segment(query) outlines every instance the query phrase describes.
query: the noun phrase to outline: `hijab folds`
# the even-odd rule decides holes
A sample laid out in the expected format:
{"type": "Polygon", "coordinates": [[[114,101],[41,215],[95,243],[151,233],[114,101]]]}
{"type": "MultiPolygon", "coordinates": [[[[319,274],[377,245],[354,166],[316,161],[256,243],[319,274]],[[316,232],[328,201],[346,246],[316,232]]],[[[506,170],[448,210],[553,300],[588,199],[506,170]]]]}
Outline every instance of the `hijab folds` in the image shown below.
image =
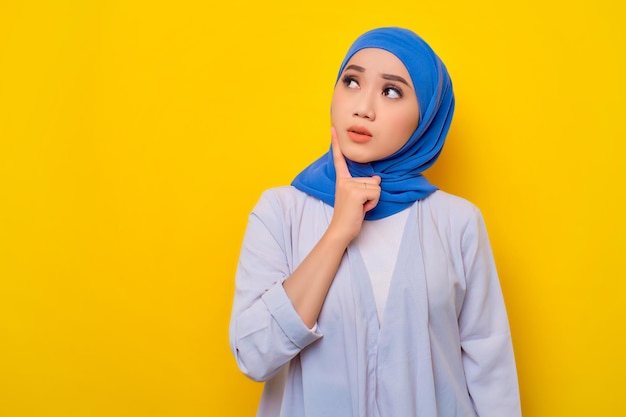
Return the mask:
{"type": "MultiPolygon", "coordinates": [[[[404,146],[393,154],[381,160],[365,163],[358,163],[345,158],[352,177],[367,177],[378,174],[381,178],[381,194],[379,202],[376,207],[366,213],[365,220],[381,219],[399,212],[436,191],[437,187],[429,183],[421,173],[435,163],[440,154],[452,119],[455,103],[451,80],[443,63],[424,40],[414,33],[406,29],[390,27],[376,29],[366,32],[357,39],[350,48],[342,63],[337,77],[338,81],[347,63],[357,51],[367,48],[378,48],[394,54],[407,68],[416,92],[420,110],[420,121],[415,131],[404,146]]],[[[302,171],[293,181],[292,185],[302,191],[318,198],[334,207],[336,174],[333,161],[332,148],[329,151],[302,171]]]]}

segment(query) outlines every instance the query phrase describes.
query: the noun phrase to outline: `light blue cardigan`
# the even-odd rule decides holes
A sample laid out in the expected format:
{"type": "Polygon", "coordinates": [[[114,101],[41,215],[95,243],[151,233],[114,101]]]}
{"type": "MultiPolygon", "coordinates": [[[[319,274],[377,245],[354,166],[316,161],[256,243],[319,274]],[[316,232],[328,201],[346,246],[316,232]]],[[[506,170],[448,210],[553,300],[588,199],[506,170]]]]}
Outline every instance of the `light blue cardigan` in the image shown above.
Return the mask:
{"type": "Polygon", "coordinates": [[[308,254],[327,228],[332,216],[332,207],[292,187],[283,187],[266,191],[252,212],[242,247],[236,278],[236,288],[230,328],[230,344],[240,369],[253,380],[267,381],[257,416],[262,417],[423,417],[513,417],[521,415],[516,370],[506,312],[488,239],[481,214],[471,203],[438,190],[411,206],[383,317],[379,324],[370,281],[358,250],[352,246],[348,248],[328,294],[315,328],[310,330],[299,318],[281,284],[308,254]]]}

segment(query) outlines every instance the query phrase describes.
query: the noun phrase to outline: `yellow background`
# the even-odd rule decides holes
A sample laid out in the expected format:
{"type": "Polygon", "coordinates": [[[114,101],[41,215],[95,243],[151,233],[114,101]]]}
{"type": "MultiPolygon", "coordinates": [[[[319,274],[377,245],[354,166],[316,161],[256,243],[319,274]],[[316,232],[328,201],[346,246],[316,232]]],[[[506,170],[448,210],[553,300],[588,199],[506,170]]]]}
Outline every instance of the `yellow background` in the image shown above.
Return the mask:
{"type": "Polygon", "coordinates": [[[40,416],[253,416],[262,386],[241,376],[229,351],[227,332],[237,256],[248,213],[264,188],[289,183],[294,175],[328,148],[329,104],[337,68],[352,40],[366,29],[386,25],[406,26],[421,34],[446,62],[456,88],[457,112],[441,161],[427,174],[434,183],[477,204],[485,214],[507,304],[518,364],[524,416],[532,417],[626,415],[625,390],[625,196],[625,15],[619,0],[530,0],[306,2],[200,1],[4,1],[0,5],[0,416],[40,416]]]}

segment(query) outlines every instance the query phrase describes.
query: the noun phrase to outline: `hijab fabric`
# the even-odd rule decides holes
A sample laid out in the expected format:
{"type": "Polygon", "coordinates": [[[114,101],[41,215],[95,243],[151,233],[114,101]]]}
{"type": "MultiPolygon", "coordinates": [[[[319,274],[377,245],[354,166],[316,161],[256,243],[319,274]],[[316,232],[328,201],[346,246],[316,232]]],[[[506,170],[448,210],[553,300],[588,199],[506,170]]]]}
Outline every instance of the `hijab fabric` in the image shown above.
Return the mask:
{"type": "MultiPolygon", "coordinates": [[[[415,89],[420,111],[420,120],[416,130],[403,147],[393,154],[381,160],[365,163],[358,163],[345,158],[352,177],[366,177],[377,175],[381,177],[381,194],[379,202],[375,208],[365,214],[365,220],[381,219],[397,213],[410,206],[416,201],[423,199],[438,189],[421,174],[436,161],[441,152],[452,119],[455,103],[451,80],[443,63],[426,42],[410,30],[392,27],[371,30],[360,36],[352,45],[342,63],[337,76],[338,81],[347,63],[357,51],[367,48],[378,48],[394,54],[404,65],[408,71],[415,89]]],[[[334,207],[336,174],[334,166],[332,148],[325,154],[306,168],[293,180],[292,185],[302,191],[318,198],[334,207]]]]}

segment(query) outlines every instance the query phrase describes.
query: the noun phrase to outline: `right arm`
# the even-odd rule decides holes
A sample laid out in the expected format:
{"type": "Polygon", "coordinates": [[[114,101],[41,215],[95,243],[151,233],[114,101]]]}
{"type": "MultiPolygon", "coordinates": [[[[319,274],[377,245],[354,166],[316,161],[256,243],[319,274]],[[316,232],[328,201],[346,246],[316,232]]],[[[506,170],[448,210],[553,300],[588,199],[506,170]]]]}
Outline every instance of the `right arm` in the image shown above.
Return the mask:
{"type": "Polygon", "coordinates": [[[380,177],[356,178],[351,177],[333,129],[332,133],[334,162],[337,173],[335,207],[330,225],[318,242],[297,268],[289,275],[287,263],[285,242],[268,228],[262,218],[264,212],[271,216],[280,208],[271,206],[271,202],[262,200],[250,219],[244,240],[237,272],[235,299],[230,328],[231,347],[242,371],[254,380],[265,380],[270,378],[303,348],[322,336],[312,330],[347,246],[359,232],[366,212],[376,206],[380,193],[380,177]]]}
{"type": "Polygon", "coordinates": [[[333,155],[336,174],[335,204],[332,219],[328,228],[320,240],[291,276],[286,279],[283,284],[286,293],[301,318],[308,327],[313,327],[320,313],[324,301],[338,268],[344,253],[349,244],[359,233],[364,219],[365,213],[375,207],[380,196],[380,177],[376,176],[365,178],[353,178],[350,173],[333,128],[331,131],[333,155]]]}

